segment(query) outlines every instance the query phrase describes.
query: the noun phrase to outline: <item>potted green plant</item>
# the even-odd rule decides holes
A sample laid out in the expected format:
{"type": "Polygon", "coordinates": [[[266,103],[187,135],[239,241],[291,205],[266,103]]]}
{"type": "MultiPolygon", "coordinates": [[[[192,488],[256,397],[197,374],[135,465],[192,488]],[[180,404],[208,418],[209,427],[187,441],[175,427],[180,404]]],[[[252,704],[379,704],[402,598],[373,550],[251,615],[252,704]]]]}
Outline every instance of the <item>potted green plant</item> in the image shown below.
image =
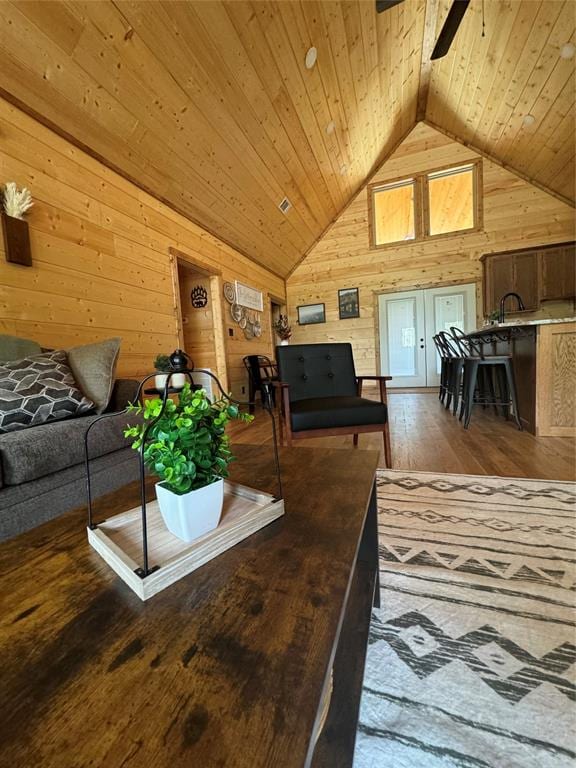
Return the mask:
{"type": "Polygon", "coordinates": [[[203,389],[193,391],[186,381],[176,403],[169,399],[161,416],[163,402],[160,398],[145,401],[143,405],[129,405],[129,412],[143,416],[143,422],[125,429],[124,436],[135,438],[132,447],[136,450],[142,450],[145,464],[160,480],[155,487],[160,510],[167,528],[176,536],[189,542],[218,527],[223,505],[224,480],[228,475],[228,465],[234,458],[229,447],[229,437],[226,433],[226,425],[233,419],[250,422],[254,417],[240,411],[237,405],[223,398],[212,403],[203,389]],[[153,421],[144,446],[142,441],[145,429],[153,421]]]}
{"type": "Polygon", "coordinates": [[[280,314],[278,318],[274,323],[273,326],[276,333],[280,339],[280,345],[287,345],[292,334],[291,327],[288,321],[288,316],[280,314]]]}
{"type": "MultiPolygon", "coordinates": [[[[156,389],[161,390],[165,388],[169,373],[173,372],[169,356],[164,354],[158,354],[154,362],[154,369],[159,372],[154,379],[156,389]]],[[[170,381],[170,386],[177,388],[183,387],[186,380],[186,375],[182,373],[172,373],[170,381]]]]}

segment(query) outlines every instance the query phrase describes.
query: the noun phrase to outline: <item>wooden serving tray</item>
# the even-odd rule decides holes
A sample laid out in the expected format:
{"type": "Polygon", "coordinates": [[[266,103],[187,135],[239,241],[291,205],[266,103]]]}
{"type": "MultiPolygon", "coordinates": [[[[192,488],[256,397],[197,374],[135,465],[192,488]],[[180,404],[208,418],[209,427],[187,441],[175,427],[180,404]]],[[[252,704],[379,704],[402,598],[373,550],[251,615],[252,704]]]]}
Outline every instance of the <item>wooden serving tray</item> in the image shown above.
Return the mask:
{"type": "Polygon", "coordinates": [[[89,543],[118,575],[142,600],[146,600],[270,523],[284,514],[284,500],[275,500],[272,495],[260,492],[245,486],[225,481],[222,517],[217,528],[192,542],[184,542],[169,532],[164,523],[156,499],[147,504],[149,567],[159,566],[157,570],[142,578],[135,572],[142,564],[142,534],[140,506],[106,520],[93,530],[87,529],[89,543]]]}

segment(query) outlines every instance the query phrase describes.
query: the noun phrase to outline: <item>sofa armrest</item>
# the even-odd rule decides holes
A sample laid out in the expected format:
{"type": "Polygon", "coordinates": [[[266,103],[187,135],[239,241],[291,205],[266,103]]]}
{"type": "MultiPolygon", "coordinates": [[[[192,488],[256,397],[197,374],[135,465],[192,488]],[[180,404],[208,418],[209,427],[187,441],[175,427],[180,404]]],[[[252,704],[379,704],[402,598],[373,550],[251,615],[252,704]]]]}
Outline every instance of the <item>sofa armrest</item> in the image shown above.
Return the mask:
{"type": "Polygon", "coordinates": [[[106,409],[106,413],[117,412],[125,409],[129,402],[135,402],[138,390],[139,384],[138,380],[126,379],[117,379],[115,382],[109,404],[106,409]]]}

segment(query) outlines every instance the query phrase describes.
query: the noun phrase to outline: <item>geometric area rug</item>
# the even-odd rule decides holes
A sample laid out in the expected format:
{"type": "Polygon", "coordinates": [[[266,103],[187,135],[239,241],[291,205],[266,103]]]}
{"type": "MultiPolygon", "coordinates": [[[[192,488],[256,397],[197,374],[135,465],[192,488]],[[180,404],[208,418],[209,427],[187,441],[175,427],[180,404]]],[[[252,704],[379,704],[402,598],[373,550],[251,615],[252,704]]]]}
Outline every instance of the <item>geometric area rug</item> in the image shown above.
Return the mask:
{"type": "Polygon", "coordinates": [[[378,496],[381,608],[373,611],[353,768],[574,768],[576,756],[576,722],[574,672],[576,657],[575,574],[576,558],[576,483],[382,470],[377,477],[378,496]]]}

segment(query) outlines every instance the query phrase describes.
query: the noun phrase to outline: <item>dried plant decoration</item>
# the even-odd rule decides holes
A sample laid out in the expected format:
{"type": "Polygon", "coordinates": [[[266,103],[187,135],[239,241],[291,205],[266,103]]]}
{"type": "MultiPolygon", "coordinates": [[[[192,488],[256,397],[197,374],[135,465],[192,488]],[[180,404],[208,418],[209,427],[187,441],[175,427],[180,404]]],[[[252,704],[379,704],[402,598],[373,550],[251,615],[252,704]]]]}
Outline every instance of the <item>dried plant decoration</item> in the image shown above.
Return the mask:
{"type": "Polygon", "coordinates": [[[3,205],[5,213],[9,216],[19,219],[23,219],[26,212],[33,206],[33,202],[30,191],[25,187],[19,190],[15,182],[7,182],[4,188],[3,197],[3,205]]]}

